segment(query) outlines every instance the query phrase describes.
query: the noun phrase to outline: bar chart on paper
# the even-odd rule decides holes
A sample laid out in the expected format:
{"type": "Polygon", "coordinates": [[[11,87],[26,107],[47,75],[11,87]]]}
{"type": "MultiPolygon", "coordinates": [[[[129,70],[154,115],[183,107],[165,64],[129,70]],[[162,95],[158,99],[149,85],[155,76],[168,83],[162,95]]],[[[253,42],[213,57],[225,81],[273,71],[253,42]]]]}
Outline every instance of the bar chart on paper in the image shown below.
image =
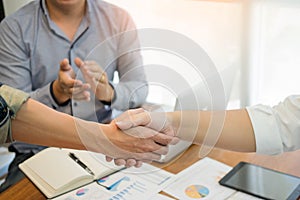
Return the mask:
{"type": "Polygon", "coordinates": [[[123,200],[139,198],[144,197],[149,197],[160,191],[169,181],[173,175],[167,172],[154,167],[150,165],[146,165],[144,164],[142,168],[130,168],[121,172],[114,174],[111,176],[98,180],[98,184],[99,184],[107,188],[114,195],[110,199],[117,200],[121,199],[123,200]]]}
{"type": "Polygon", "coordinates": [[[174,177],[174,175],[168,172],[152,166],[147,164],[143,164],[142,168],[128,168],[124,170],[118,172],[107,177],[102,178],[90,184],[77,189],[54,199],[57,200],[98,200],[126,200],[139,199],[143,198],[145,200],[150,199],[170,183],[174,177]]]}

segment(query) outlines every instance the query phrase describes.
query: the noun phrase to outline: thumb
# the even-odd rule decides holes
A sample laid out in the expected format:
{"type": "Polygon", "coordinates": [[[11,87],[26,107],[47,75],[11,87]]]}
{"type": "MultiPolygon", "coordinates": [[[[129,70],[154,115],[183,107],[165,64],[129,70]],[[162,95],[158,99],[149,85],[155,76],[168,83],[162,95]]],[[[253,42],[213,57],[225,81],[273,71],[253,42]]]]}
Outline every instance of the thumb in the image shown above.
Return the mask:
{"type": "Polygon", "coordinates": [[[68,58],[67,60],[66,58],[62,60],[60,64],[60,70],[65,71],[67,71],[71,69],[71,66],[69,64],[68,58]]]}
{"type": "Polygon", "coordinates": [[[146,124],[147,120],[147,118],[137,118],[139,113],[145,113],[144,109],[140,108],[136,109],[131,109],[126,111],[116,118],[114,120],[116,124],[121,130],[125,130],[130,128],[133,127],[146,124]]]}
{"type": "Polygon", "coordinates": [[[115,121],[115,123],[119,129],[124,130],[126,130],[132,127],[133,127],[133,123],[132,123],[129,121],[115,121]]]}

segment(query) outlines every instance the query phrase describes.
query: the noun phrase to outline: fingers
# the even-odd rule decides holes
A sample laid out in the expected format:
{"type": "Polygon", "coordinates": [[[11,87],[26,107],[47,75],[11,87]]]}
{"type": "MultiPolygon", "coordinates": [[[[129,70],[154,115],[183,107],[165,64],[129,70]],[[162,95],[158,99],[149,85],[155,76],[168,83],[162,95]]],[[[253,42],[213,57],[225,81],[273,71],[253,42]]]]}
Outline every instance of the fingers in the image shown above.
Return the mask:
{"type": "Polygon", "coordinates": [[[126,162],[125,167],[130,167],[135,166],[137,162],[136,161],[135,159],[127,159],[126,162]]]}
{"type": "Polygon", "coordinates": [[[109,156],[105,156],[107,162],[111,162],[113,159],[113,158],[109,156]]]}
{"type": "Polygon", "coordinates": [[[126,163],[125,159],[115,159],[114,161],[115,165],[120,166],[126,165],[126,163]]]}
{"type": "Polygon", "coordinates": [[[168,146],[164,146],[160,145],[160,148],[157,150],[152,153],[154,153],[162,155],[166,155],[167,154],[169,150],[168,146]]]}
{"type": "MultiPolygon", "coordinates": [[[[150,152],[154,152],[162,155],[167,154],[168,150],[168,144],[174,144],[179,141],[178,137],[177,139],[172,136],[167,135],[156,131],[150,128],[142,126],[139,126],[124,130],[117,129],[116,125],[114,125],[114,122],[111,122],[111,127],[116,128],[115,134],[111,134],[107,135],[108,139],[114,144],[123,150],[128,152],[139,153],[150,152]]],[[[137,109],[135,112],[139,112],[137,109]]]]}
{"type": "MultiPolygon", "coordinates": [[[[168,146],[157,143],[153,138],[153,134],[157,134],[157,132],[153,130],[146,127],[135,127],[129,130],[131,135],[128,135],[123,132],[116,130],[116,134],[109,134],[108,138],[113,146],[109,145],[106,149],[109,156],[105,156],[107,161],[112,161],[114,157],[115,165],[124,165],[128,167],[133,166],[141,166],[141,162],[150,162],[153,160],[160,160],[161,156],[167,154],[168,150],[168,146]],[[151,133],[145,133],[147,129],[151,133]],[[142,161],[137,163],[137,160],[142,161]],[[136,131],[135,133],[131,131],[136,131]],[[129,159],[134,159],[135,161],[129,159]],[[150,135],[150,137],[147,136],[150,135]]],[[[161,139],[155,139],[162,142],[167,141],[172,137],[162,134],[156,138],[163,137],[162,141],[161,139]]]]}
{"type": "MultiPolygon", "coordinates": [[[[83,84],[81,80],[76,79],[75,74],[72,68],[69,63],[68,59],[63,59],[60,64],[60,70],[58,76],[58,81],[61,92],[63,94],[67,96],[76,100],[80,100],[89,101],[90,99],[90,94],[89,90],[91,87],[89,83],[84,83],[83,84]]],[[[77,64],[82,60],[78,59],[76,60],[77,64]]]]}
{"type": "Polygon", "coordinates": [[[137,160],[135,166],[137,168],[141,167],[143,163],[142,161],[137,160]]]}
{"type": "MultiPolygon", "coordinates": [[[[167,147],[164,147],[164,148],[161,153],[160,151],[159,153],[153,152],[134,153],[133,152],[123,151],[118,150],[116,151],[110,151],[109,154],[111,155],[107,156],[106,155],[106,160],[109,162],[113,160],[114,160],[115,164],[119,166],[120,165],[125,165],[128,159],[132,159],[141,161],[142,162],[146,162],[157,161],[161,159],[162,152],[167,152],[167,147]],[[119,161],[116,163],[117,159],[119,161]]],[[[137,164],[136,162],[134,165],[137,164]]]]}
{"type": "MultiPolygon", "coordinates": [[[[178,143],[179,139],[173,136],[171,136],[161,133],[156,133],[156,134],[152,136],[152,138],[155,142],[160,144],[163,145],[174,144],[178,143]]],[[[150,130],[152,130],[151,128],[150,130]]]]}
{"type": "Polygon", "coordinates": [[[87,83],[89,83],[93,92],[97,98],[99,100],[109,102],[113,99],[114,95],[114,90],[112,86],[110,85],[108,77],[105,71],[94,61],[83,61],[79,58],[75,58],[75,63],[82,73],[83,77],[87,83]]]}
{"type": "Polygon", "coordinates": [[[133,159],[139,160],[143,162],[147,162],[158,161],[161,159],[161,154],[159,154],[152,152],[148,152],[144,153],[132,153],[130,156],[130,158],[135,158],[133,159]]]}
{"type": "Polygon", "coordinates": [[[83,62],[85,66],[88,66],[89,71],[91,71],[93,73],[102,73],[104,72],[101,67],[99,67],[98,63],[97,63],[94,61],[87,61],[83,62]]]}
{"type": "Polygon", "coordinates": [[[133,127],[141,125],[147,125],[151,120],[150,116],[141,108],[137,108],[139,109],[132,109],[127,111],[123,113],[115,119],[115,122],[118,127],[122,130],[125,130],[130,128],[133,127]],[[139,115],[140,114],[142,115],[139,115]]]}
{"type": "Polygon", "coordinates": [[[133,159],[127,159],[126,162],[125,167],[133,167],[133,166],[137,168],[141,167],[143,163],[142,161],[133,159]]]}
{"type": "Polygon", "coordinates": [[[138,168],[139,167],[141,167],[143,162],[138,160],[136,160],[132,158],[128,159],[115,159],[114,161],[115,165],[120,166],[124,166],[128,168],[128,167],[132,167],[134,166],[138,168]]]}
{"type": "Polygon", "coordinates": [[[77,56],[74,60],[75,63],[78,68],[81,68],[84,64],[84,62],[78,57],[77,56]]]}
{"type": "Polygon", "coordinates": [[[65,81],[60,83],[63,93],[71,98],[75,99],[76,100],[84,100],[89,101],[90,99],[90,92],[88,91],[90,87],[89,84],[83,84],[79,86],[75,84],[76,85],[73,85],[74,81],[65,81]]]}
{"type": "Polygon", "coordinates": [[[108,83],[107,75],[97,63],[93,61],[83,61],[79,58],[75,58],[75,60],[74,60],[77,67],[80,68],[80,69],[83,74],[86,81],[93,81],[96,83],[94,84],[104,83],[104,84],[108,83]]]}
{"type": "Polygon", "coordinates": [[[129,110],[125,112],[121,115],[115,119],[116,124],[121,130],[125,130],[133,127],[140,126],[144,126],[148,127],[152,129],[170,136],[175,136],[175,131],[168,121],[166,114],[162,112],[158,113],[152,112],[154,113],[149,113],[141,108],[139,109],[135,109],[129,110]]]}
{"type": "Polygon", "coordinates": [[[142,166],[143,162],[139,160],[136,160],[132,158],[126,160],[124,159],[114,159],[108,156],[106,156],[106,161],[108,162],[112,162],[110,161],[114,160],[115,165],[120,166],[130,167],[134,166],[134,167],[138,168],[142,166]]]}
{"type": "Polygon", "coordinates": [[[171,143],[176,143],[173,136],[170,136],[156,131],[147,127],[141,126],[137,126],[139,127],[135,127],[125,130],[123,130],[123,135],[124,133],[134,138],[131,139],[133,146],[134,144],[134,150],[140,152],[146,152],[159,150],[163,146],[165,146],[171,143]]]}
{"type": "Polygon", "coordinates": [[[90,92],[87,90],[91,88],[90,87],[89,84],[84,84],[80,87],[76,87],[70,88],[70,93],[72,94],[72,98],[79,101],[81,100],[90,101],[90,92]]]}

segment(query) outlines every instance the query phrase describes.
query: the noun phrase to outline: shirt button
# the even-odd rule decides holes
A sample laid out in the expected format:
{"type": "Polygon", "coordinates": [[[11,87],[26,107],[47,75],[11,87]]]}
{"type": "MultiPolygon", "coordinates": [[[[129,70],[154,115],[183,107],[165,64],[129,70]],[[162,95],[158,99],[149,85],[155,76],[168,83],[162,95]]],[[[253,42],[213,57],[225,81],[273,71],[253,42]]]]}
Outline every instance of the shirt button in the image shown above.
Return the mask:
{"type": "Polygon", "coordinates": [[[77,102],[74,102],[74,106],[77,106],[78,105],[77,102]]]}

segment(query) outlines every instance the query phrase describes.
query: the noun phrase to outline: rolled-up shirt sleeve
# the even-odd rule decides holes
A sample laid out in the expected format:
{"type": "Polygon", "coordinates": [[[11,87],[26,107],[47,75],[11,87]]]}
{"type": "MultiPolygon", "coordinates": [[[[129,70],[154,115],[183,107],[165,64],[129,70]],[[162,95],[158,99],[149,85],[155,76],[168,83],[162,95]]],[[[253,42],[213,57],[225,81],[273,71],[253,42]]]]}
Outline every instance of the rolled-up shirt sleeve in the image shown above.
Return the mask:
{"type": "Polygon", "coordinates": [[[291,151],[295,150],[300,149],[300,95],[294,95],[286,98],[284,101],[273,107],[268,106],[264,105],[258,105],[250,107],[247,107],[247,109],[254,131],[256,142],[256,149],[257,153],[268,154],[277,154],[281,153],[285,151],[291,151]]]}
{"type": "Polygon", "coordinates": [[[11,119],[13,119],[16,117],[17,113],[23,104],[24,103],[26,102],[29,97],[29,95],[28,94],[24,92],[10,87],[5,85],[4,85],[0,87],[0,96],[4,102],[4,103],[7,108],[5,108],[9,113],[8,117],[4,119],[1,121],[0,132],[0,143],[3,143],[7,141],[7,137],[10,141],[12,141],[11,132],[11,119]]]}

